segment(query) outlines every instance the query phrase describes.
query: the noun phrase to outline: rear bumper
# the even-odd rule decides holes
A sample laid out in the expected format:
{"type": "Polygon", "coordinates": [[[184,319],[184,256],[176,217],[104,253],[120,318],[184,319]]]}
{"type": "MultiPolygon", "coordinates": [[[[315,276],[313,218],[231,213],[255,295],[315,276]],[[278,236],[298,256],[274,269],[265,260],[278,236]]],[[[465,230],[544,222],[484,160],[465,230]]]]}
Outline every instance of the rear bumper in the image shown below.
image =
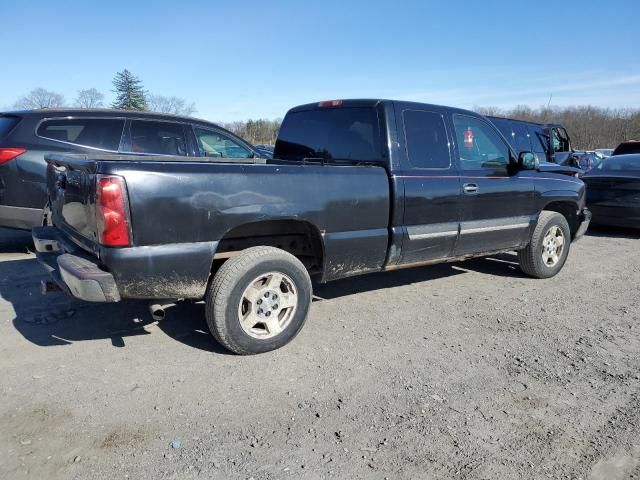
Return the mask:
{"type": "Polygon", "coordinates": [[[592,215],[591,211],[585,207],[579,214],[579,226],[574,236],[574,241],[580,239],[586,232],[588,228],[591,221],[592,215]]]}
{"type": "Polygon", "coordinates": [[[116,302],[124,298],[151,299],[185,298],[192,299],[200,299],[204,297],[209,280],[213,261],[218,242],[204,242],[118,248],[110,248],[95,246],[98,250],[94,257],[71,241],[72,237],[57,227],[35,227],[32,234],[38,258],[61,288],[74,297],[93,302],[116,302]]]}
{"type": "Polygon", "coordinates": [[[59,237],[57,228],[51,227],[38,227],[33,229],[33,239],[36,250],[36,256],[40,262],[50,274],[52,278],[61,289],[75,298],[91,302],[118,302],[121,298],[114,278],[112,274],[101,269],[94,260],[85,256],[65,252],[63,246],[64,241],[59,237]]]}

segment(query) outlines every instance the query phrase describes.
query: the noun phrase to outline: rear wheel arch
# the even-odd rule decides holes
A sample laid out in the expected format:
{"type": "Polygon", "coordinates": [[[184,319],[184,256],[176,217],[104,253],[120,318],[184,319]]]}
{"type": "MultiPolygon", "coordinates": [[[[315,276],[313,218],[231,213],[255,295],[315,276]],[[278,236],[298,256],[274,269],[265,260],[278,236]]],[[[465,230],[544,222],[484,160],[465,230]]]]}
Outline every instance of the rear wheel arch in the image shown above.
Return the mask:
{"type": "Polygon", "coordinates": [[[213,261],[212,271],[216,271],[226,260],[238,254],[245,249],[257,246],[271,246],[292,254],[299,259],[311,274],[321,274],[324,268],[325,250],[324,240],[319,228],[310,222],[302,219],[278,219],[274,220],[256,221],[238,225],[226,231],[219,241],[213,261]]]}

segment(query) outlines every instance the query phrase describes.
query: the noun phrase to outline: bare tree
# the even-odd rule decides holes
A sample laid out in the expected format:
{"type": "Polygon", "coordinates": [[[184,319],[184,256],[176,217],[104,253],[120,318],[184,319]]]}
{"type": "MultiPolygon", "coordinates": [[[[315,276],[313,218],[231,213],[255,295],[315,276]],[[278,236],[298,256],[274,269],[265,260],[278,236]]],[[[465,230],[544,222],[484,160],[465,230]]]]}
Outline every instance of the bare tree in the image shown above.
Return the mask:
{"type": "Polygon", "coordinates": [[[78,91],[78,94],[75,100],[75,105],[81,108],[98,108],[103,107],[104,95],[95,88],[91,88],[78,91]]]}
{"type": "Polygon", "coordinates": [[[13,107],[17,109],[32,109],[55,108],[64,106],[65,102],[64,96],[58,93],[47,90],[43,88],[36,88],[30,92],[25,96],[21,97],[14,103],[13,107]]]}
{"type": "Polygon", "coordinates": [[[187,116],[191,115],[197,111],[194,102],[189,103],[184,99],[175,96],[167,97],[160,95],[149,95],[147,101],[147,108],[151,111],[163,113],[167,113],[187,116]]]}

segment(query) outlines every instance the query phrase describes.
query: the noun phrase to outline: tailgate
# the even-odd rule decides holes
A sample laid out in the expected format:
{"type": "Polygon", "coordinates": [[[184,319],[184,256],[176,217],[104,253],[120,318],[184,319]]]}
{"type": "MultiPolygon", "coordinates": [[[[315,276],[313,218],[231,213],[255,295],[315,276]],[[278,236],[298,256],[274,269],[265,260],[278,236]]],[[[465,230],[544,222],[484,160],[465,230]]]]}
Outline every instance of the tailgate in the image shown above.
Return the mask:
{"type": "Polygon", "coordinates": [[[89,159],[84,156],[76,156],[53,154],[45,155],[47,163],[47,185],[52,222],[88,250],[95,251],[97,246],[97,231],[95,193],[97,162],[89,159]]]}

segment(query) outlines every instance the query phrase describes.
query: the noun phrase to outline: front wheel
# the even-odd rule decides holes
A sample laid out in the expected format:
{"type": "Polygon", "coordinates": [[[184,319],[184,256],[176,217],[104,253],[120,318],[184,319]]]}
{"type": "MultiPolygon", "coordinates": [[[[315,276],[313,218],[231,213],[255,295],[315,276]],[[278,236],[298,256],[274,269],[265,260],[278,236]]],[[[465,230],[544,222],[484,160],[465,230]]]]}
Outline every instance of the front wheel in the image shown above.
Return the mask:
{"type": "Polygon", "coordinates": [[[549,278],[556,275],[564,266],[570,249],[571,233],[566,217],[556,212],[548,211],[542,211],[539,217],[538,222],[527,247],[518,252],[518,259],[521,270],[525,273],[536,278],[549,278]]]}
{"type": "Polygon", "coordinates": [[[265,246],[248,248],[225,262],[216,274],[207,291],[206,298],[206,319],[211,332],[218,342],[228,349],[239,354],[257,354],[280,348],[292,340],[301,329],[306,320],[312,297],[312,289],[310,277],[304,265],[294,256],[280,249],[265,246]]]}

